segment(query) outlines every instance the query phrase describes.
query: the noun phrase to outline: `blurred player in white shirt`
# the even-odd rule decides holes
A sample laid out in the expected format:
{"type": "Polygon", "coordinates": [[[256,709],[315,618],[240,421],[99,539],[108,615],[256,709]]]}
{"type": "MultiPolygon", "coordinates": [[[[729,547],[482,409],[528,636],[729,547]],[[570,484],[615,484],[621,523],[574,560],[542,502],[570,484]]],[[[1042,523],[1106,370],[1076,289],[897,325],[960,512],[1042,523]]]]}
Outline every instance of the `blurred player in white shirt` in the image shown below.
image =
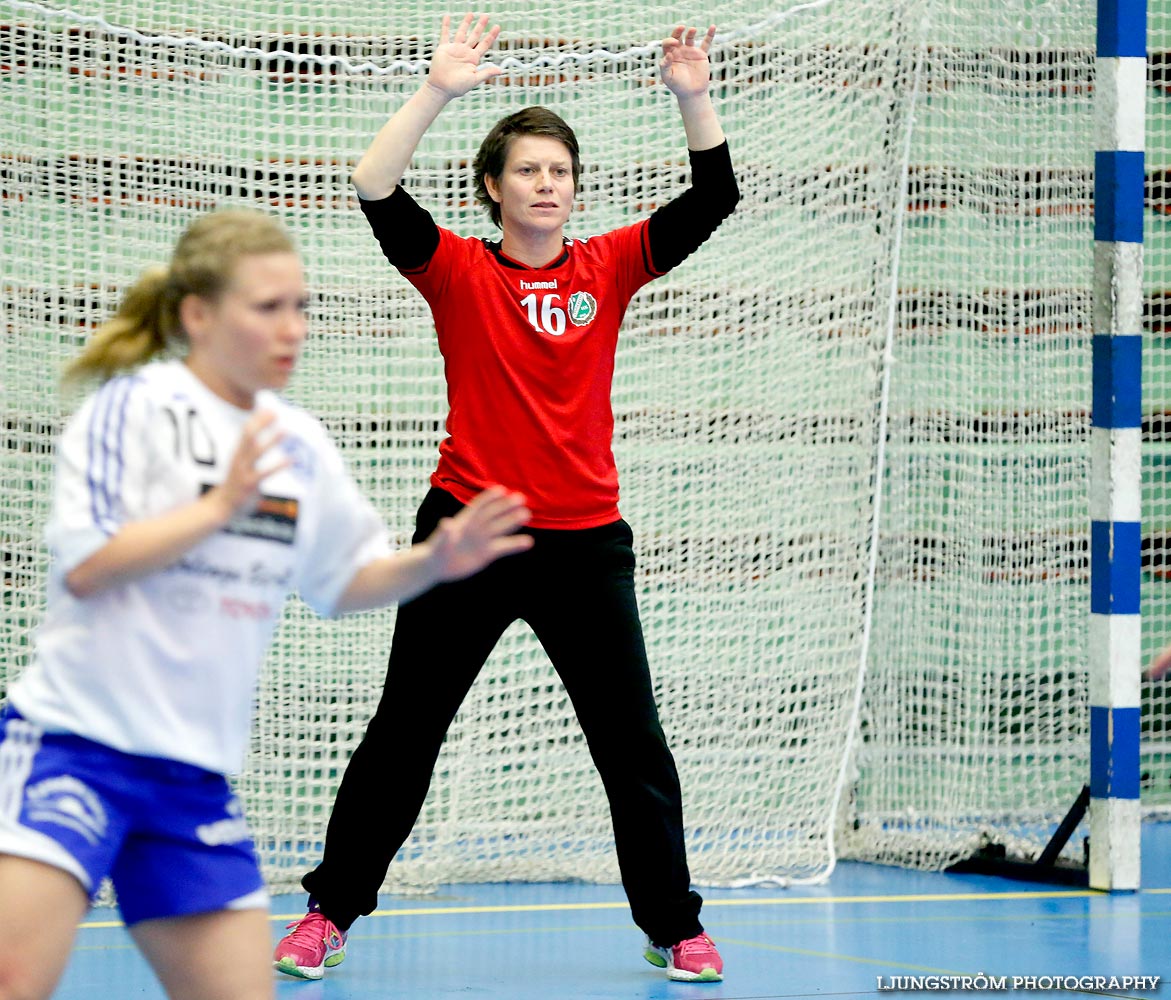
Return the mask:
{"type": "Polygon", "coordinates": [[[230,209],[200,217],[182,235],[169,266],[145,273],[68,372],[70,377],[103,379],[59,437],[53,510],[46,534],[52,556],[47,607],[30,666],[11,687],[0,720],[0,929],[7,955],[0,967],[0,996],[49,997],[65,966],[76,928],[105,876],[112,879],[125,922],[172,999],[255,1000],[272,997],[267,899],[246,821],[225,777],[240,770],[247,743],[257,676],[286,596],[295,590],[321,615],[332,616],[409,599],[441,581],[461,579],[498,558],[530,547],[523,497],[491,487],[422,542],[394,554],[381,519],[357,488],[321,423],[273,393],[286,387],[306,338],[306,287],[300,258],[286,230],[264,213],[230,209]]]}

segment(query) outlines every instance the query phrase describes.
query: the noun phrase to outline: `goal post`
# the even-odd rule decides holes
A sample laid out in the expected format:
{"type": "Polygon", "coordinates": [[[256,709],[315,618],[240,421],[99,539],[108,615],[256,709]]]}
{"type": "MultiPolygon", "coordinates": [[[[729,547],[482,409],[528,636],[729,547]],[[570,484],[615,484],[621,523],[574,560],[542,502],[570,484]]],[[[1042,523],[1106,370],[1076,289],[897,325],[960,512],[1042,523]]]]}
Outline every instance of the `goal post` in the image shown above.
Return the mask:
{"type": "MultiPolygon", "coordinates": [[[[1093,697],[1090,621],[1094,334],[1093,200],[1095,9],[1090,0],[955,3],[942,0],[724,0],[718,11],[579,0],[557,9],[526,0],[511,5],[492,55],[504,74],[448,106],[422,141],[403,182],[440,223],[464,235],[495,235],[472,197],[470,159],[498,117],[531,103],[551,106],[577,130],[584,168],[569,236],[588,236],[645,216],[686,186],[689,166],[677,106],[657,78],[659,42],[678,22],[718,17],[712,89],[740,182],[741,205],[704,247],[633,300],[622,332],[613,389],[622,513],[634,528],[641,610],[661,714],[682,775],[690,865],[697,883],[726,885],[824,879],[841,857],[942,869],[994,842],[1023,859],[1041,853],[1090,774],[1093,697]]],[[[58,370],[142,268],[163,258],[191,216],[220,204],[260,205],[280,215],[301,243],[313,292],[311,340],[289,395],[325,420],[365,490],[404,544],[436,458],[446,412],[442,367],[425,303],[382,259],[349,189],[349,172],[381,124],[421,83],[445,7],[436,1],[356,5],[317,0],[192,5],[174,0],[102,0],[83,5],[0,0],[6,115],[0,119],[1,397],[7,456],[0,475],[0,533],[7,599],[0,620],[0,669],[10,678],[26,665],[43,589],[52,436],[69,406],[55,387],[58,370]]],[[[504,635],[448,733],[425,806],[387,884],[402,889],[464,880],[618,880],[606,802],[567,697],[534,637],[519,623],[504,635]]],[[[262,679],[248,769],[239,779],[270,885],[290,890],[317,859],[336,785],[380,694],[394,610],[321,622],[295,600],[287,608],[262,679]]]]}
{"type": "Polygon", "coordinates": [[[1098,0],[1095,155],[1093,403],[1091,505],[1090,753],[1090,885],[1100,889],[1137,890],[1140,880],[1140,702],[1142,538],[1141,516],[1143,241],[1146,68],[1146,0],[1098,0]]]}

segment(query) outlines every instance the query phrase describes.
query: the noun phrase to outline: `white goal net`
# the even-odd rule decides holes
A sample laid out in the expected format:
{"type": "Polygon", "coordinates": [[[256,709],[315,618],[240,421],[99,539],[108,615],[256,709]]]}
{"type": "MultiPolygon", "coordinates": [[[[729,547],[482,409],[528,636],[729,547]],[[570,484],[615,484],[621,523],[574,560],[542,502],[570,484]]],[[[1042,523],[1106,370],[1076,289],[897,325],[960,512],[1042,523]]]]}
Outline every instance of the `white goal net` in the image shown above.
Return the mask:
{"type": "MultiPolygon", "coordinates": [[[[688,3],[515,0],[492,12],[504,29],[493,55],[506,74],[449,106],[425,138],[404,181],[440,223],[469,236],[494,232],[472,199],[470,157],[498,117],[531,103],[553,107],[577,129],[585,169],[570,235],[590,235],[643,216],[685,188],[689,168],[676,103],[656,78],[658,42],[678,22],[718,25],[712,90],[740,179],[742,203],[706,246],[632,302],[621,339],[613,394],[623,513],[635,530],[643,618],[661,712],[681,770],[692,873],[701,884],[822,878],[841,855],[939,868],[994,840],[1028,857],[1043,845],[1088,776],[1087,686],[1093,6],[1088,0],[820,0],[724,0],[717,10],[688,3]]],[[[55,384],[61,366],[144,266],[162,260],[193,214],[226,203],[264,206],[283,218],[302,244],[314,293],[311,340],[290,395],[326,421],[371,497],[403,542],[435,461],[446,409],[441,364],[425,303],[382,259],[347,184],[352,167],[385,118],[418,87],[445,8],[434,1],[356,4],[317,0],[97,0],[81,5],[0,0],[0,256],[0,401],[5,449],[0,476],[0,546],[6,602],[0,620],[0,671],[19,672],[42,605],[52,437],[66,411],[55,384]]],[[[449,733],[423,813],[390,874],[394,887],[469,880],[618,879],[606,802],[566,697],[534,637],[517,624],[495,651],[449,733]]],[[[323,622],[292,601],[265,671],[250,762],[240,782],[272,886],[289,889],[317,859],[335,786],[379,696],[394,611],[323,622]]]]}

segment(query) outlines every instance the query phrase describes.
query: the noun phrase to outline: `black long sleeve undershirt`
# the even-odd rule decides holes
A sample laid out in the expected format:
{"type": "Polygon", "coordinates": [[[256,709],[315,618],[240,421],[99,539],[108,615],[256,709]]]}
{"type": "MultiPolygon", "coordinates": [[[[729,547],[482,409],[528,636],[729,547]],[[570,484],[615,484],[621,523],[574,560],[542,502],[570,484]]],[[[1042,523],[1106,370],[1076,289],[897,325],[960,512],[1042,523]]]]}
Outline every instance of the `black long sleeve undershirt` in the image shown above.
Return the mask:
{"type": "Polygon", "coordinates": [[[413,199],[400,183],[387,198],[373,201],[359,200],[359,204],[373,231],[387,260],[396,268],[407,271],[423,269],[439,246],[439,231],[430,213],[413,199]]]}
{"type": "MultiPolygon", "coordinates": [[[[732,212],[739,200],[739,190],[732,166],[728,143],[703,151],[689,151],[693,182],[688,189],[653,213],[648,222],[647,238],[654,270],[661,274],[675,267],[699,247],[732,212]]],[[[400,183],[388,198],[375,201],[358,200],[378,240],[384,254],[393,266],[405,271],[418,270],[425,266],[438,247],[439,233],[432,216],[408,194],[400,183]]]]}
{"type": "Polygon", "coordinates": [[[712,235],[721,222],[731,214],[739,200],[739,191],[731,160],[727,141],[718,146],[704,151],[688,151],[693,175],[691,187],[654,212],[648,222],[648,240],[653,266],[658,273],[665,273],[678,265],[712,235]]]}

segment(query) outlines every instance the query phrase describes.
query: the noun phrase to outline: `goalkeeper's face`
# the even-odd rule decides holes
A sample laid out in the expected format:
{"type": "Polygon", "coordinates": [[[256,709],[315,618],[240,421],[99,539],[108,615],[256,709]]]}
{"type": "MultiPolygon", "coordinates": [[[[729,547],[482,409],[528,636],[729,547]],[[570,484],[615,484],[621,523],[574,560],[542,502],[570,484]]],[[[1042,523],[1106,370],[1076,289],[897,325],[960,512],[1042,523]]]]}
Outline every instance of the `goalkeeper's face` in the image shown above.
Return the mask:
{"type": "Polygon", "coordinates": [[[509,146],[503,170],[499,178],[485,177],[485,185],[491,197],[500,206],[501,224],[505,232],[521,229],[533,232],[560,234],[573,207],[575,193],[572,156],[566,145],[557,139],[538,135],[521,135],[513,139],[509,146]]]}

